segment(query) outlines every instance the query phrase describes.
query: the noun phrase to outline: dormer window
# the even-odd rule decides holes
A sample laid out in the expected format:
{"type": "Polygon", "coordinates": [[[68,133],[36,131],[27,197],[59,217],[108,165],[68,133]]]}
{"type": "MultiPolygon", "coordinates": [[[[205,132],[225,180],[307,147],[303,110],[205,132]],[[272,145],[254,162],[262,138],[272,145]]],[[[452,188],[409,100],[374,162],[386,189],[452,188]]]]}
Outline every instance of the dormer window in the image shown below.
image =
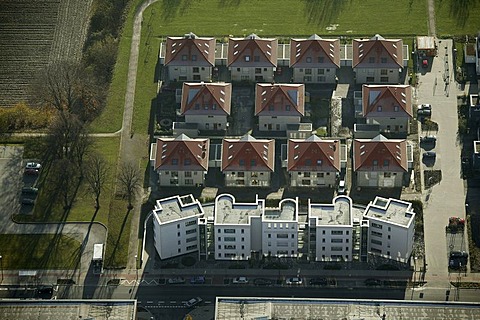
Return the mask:
{"type": "Polygon", "coordinates": [[[377,112],[382,112],[382,106],[377,106],[377,112]]]}
{"type": "Polygon", "coordinates": [[[269,106],[269,111],[274,111],[274,105],[272,104],[270,105],[269,106]]]}
{"type": "Polygon", "coordinates": [[[369,57],[369,63],[375,63],[375,57],[369,57]]]}
{"type": "Polygon", "coordinates": [[[251,159],[250,164],[253,168],[254,167],[256,166],[256,160],[255,159],[251,159]]]}
{"type": "Polygon", "coordinates": [[[290,111],[291,107],[288,103],[285,107],[286,112],[287,111],[290,111]]]}
{"type": "Polygon", "coordinates": [[[172,165],[178,165],[178,159],[172,159],[172,165]]]}
{"type": "Polygon", "coordinates": [[[389,160],[387,159],[385,159],[383,163],[384,168],[385,167],[388,167],[389,165],[389,160]]]}
{"type": "Polygon", "coordinates": [[[254,62],[259,62],[260,60],[260,56],[254,56],[254,62]]]}
{"type": "Polygon", "coordinates": [[[244,59],[246,62],[250,62],[250,56],[249,55],[245,55],[244,58],[244,59]]]}
{"type": "Polygon", "coordinates": [[[312,163],[311,159],[306,159],[305,162],[306,167],[307,166],[311,166],[312,164],[312,163]]]}
{"type": "Polygon", "coordinates": [[[191,165],[191,159],[187,158],[188,159],[184,159],[184,165],[187,166],[191,165]]]}
{"type": "Polygon", "coordinates": [[[317,161],[317,166],[321,166],[322,164],[322,160],[320,159],[318,160],[317,161]]]}
{"type": "Polygon", "coordinates": [[[241,166],[245,166],[245,160],[244,159],[240,159],[239,161],[239,165],[241,166]]]}
{"type": "Polygon", "coordinates": [[[386,57],[382,57],[381,59],[381,63],[387,63],[387,58],[386,57]]]}
{"type": "Polygon", "coordinates": [[[378,166],[378,160],[373,160],[373,165],[374,167],[378,166]]]}
{"type": "Polygon", "coordinates": [[[217,104],[215,103],[213,103],[212,108],[214,110],[218,109],[217,108],[217,104]]]}
{"type": "Polygon", "coordinates": [[[192,61],[197,61],[197,55],[192,55],[191,58],[192,61]]]}
{"type": "Polygon", "coordinates": [[[320,63],[324,63],[324,57],[322,56],[323,57],[318,57],[318,62],[320,63]]]}
{"type": "Polygon", "coordinates": [[[182,61],[187,61],[187,55],[182,55],[182,59],[181,57],[182,61]]]}
{"type": "Polygon", "coordinates": [[[399,111],[399,106],[394,106],[394,111],[397,112],[399,111]]]}
{"type": "Polygon", "coordinates": [[[306,61],[307,63],[311,63],[312,62],[312,58],[310,57],[306,57],[306,61]]]}
{"type": "Polygon", "coordinates": [[[196,109],[194,110],[199,110],[200,106],[200,104],[198,103],[196,103],[194,108],[196,109]]]}

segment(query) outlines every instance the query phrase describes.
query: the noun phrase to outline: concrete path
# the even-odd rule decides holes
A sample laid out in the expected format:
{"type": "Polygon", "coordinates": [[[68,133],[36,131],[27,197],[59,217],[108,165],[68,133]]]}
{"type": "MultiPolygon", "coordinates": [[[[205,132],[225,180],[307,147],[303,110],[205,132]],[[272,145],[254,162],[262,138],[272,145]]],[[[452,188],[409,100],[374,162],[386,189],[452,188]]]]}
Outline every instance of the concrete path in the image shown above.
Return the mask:
{"type": "Polygon", "coordinates": [[[427,0],[428,20],[428,28],[429,36],[431,36],[436,37],[436,33],[435,14],[435,0],[427,0]]]}

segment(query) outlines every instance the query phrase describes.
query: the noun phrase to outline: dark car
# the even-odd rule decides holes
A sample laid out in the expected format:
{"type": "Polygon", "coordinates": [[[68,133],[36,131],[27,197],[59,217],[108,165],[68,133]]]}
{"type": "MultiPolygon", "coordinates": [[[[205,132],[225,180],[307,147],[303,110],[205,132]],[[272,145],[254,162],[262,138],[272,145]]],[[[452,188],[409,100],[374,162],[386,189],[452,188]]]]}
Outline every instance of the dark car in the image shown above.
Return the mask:
{"type": "Polygon", "coordinates": [[[33,205],[35,204],[35,200],[33,199],[26,198],[22,198],[21,203],[24,205],[33,205]]]}
{"type": "Polygon", "coordinates": [[[309,282],[310,285],[316,285],[325,286],[329,283],[328,282],[327,278],[311,278],[309,282]]]}
{"type": "Polygon", "coordinates": [[[427,109],[418,109],[417,114],[419,116],[430,117],[431,115],[431,110],[427,109]]]}
{"type": "Polygon", "coordinates": [[[195,276],[191,278],[190,281],[191,284],[204,284],[205,282],[205,277],[203,276],[195,276]]]}
{"type": "Polygon", "coordinates": [[[423,158],[428,159],[435,159],[436,157],[436,153],[433,151],[428,151],[423,153],[423,158]]]}
{"type": "Polygon", "coordinates": [[[274,284],[274,281],[270,279],[262,278],[258,278],[254,280],[254,284],[260,286],[269,286],[274,284]]]}
{"type": "Polygon", "coordinates": [[[24,174],[27,175],[38,175],[39,173],[39,169],[29,168],[28,168],[24,170],[24,174]]]}
{"type": "Polygon", "coordinates": [[[449,264],[449,268],[454,269],[460,269],[465,268],[468,262],[468,253],[467,253],[463,251],[453,251],[450,253],[449,264]]]}
{"type": "Polygon", "coordinates": [[[435,143],[437,139],[436,140],[436,136],[432,135],[427,135],[429,136],[425,136],[420,138],[420,142],[425,143],[435,143]]]}
{"type": "Polygon", "coordinates": [[[379,279],[371,278],[365,280],[365,285],[370,286],[379,286],[383,284],[383,281],[379,279]]]}
{"type": "Polygon", "coordinates": [[[37,194],[38,192],[38,188],[32,187],[23,187],[22,190],[22,194],[37,194]]]}

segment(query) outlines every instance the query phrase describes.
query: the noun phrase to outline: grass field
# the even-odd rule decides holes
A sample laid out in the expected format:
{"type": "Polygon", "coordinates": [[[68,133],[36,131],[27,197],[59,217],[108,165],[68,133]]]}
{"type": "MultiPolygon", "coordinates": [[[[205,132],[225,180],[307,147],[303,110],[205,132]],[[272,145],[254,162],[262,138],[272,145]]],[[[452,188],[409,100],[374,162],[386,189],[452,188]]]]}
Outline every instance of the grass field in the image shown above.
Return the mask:
{"type": "Polygon", "coordinates": [[[480,14],[480,1],[476,0],[435,0],[436,27],[437,35],[442,36],[453,35],[451,36],[476,35],[480,30],[480,24],[479,20],[480,14]]]}
{"type": "Polygon", "coordinates": [[[80,242],[64,235],[44,234],[0,234],[0,243],[2,243],[1,256],[2,254],[2,269],[71,269],[75,268],[79,260],[80,242]]]}

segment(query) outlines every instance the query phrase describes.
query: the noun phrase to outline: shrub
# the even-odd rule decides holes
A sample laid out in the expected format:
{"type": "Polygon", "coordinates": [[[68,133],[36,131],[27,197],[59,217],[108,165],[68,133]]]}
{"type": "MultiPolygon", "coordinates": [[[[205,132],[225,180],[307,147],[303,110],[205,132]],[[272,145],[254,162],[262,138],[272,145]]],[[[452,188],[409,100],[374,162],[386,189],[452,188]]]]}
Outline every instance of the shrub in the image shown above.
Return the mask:
{"type": "Polygon", "coordinates": [[[181,260],[182,265],[187,266],[185,267],[190,267],[194,265],[196,263],[196,259],[190,256],[186,256],[188,257],[183,257],[181,260]]]}

